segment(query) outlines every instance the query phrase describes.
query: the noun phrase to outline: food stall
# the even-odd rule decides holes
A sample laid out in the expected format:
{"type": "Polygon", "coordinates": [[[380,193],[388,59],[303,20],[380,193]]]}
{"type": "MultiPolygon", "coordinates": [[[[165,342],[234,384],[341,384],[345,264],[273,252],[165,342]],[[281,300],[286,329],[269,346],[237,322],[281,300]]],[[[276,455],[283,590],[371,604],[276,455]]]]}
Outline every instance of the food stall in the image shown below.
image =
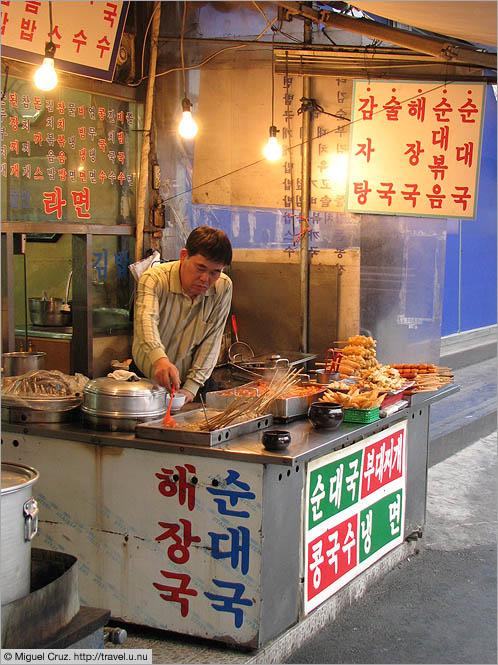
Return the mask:
{"type": "MultiPolygon", "coordinates": [[[[23,58],[9,30],[21,3],[12,3],[4,37],[12,58],[4,72],[2,168],[9,194],[2,197],[2,267],[3,349],[46,355],[46,367],[37,376],[60,385],[83,380],[63,394],[28,395],[37,378],[30,375],[2,405],[2,458],[37,469],[36,500],[40,509],[38,547],[77,557],[81,604],[109,609],[114,619],[256,649],[289,628],[392,551],[421,536],[424,528],[430,405],[458,390],[440,367],[436,383],[424,371],[439,361],[446,218],[475,214],[479,147],[488,54],[473,52],[478,61],[463,61],[470,83],[444,58],[421,56],[415,81],[405,75],[411,53],[386,51],[392,77],[373,81],[370,72],[346,76],[312,23],[330,26],[330,16],[289,3],[278,3],[279,43],[268,32],[273,24],[256,8],[246,24],[245,8],[224,6],[233,36],[259,35],[211,61],[212,40],[220,40],[217,2],[189,8],[191,66],[184,63],[186,3],[115,3],[92,3],[85,30],[95,38],[91,12],[102,12],[99,22],[114,29],[97,63],[83,62],[80,56],[60,58],[60,84],[55,92],[38,93],[31,82],[30,49],[23,58]],[[164,260],[176,259],[190,229],[205,224],[226,230],[234,248],[232,312],[238,316],[241,339],[250,344],[254,357],[233,360],[228,351],[238,337],[228,321],[216,374],[223,388],[208,395],[206,404],[173,414],[180,427],[162,425],[167,398],[150,385],[119,383],[119,409],[90,404],[88,385],[104,387],[97,397],[106,397],[110,370],[130,358],[134,285],[131,268],[155,249],[164,260]],[[258,372],[282,370],[281,359],[310,371],[306,395],[275,398],[238,423],[215,420],[237,400],[241,383],[259,399],[258,372]],[[413,131],[412,119],[423,125],[420,104],[413,115],[405,101],[415,96],[429,106],[441,103],[449,73],[455,79],[442,105],[414,137],[411,151],[402,143],[393,157],[392,116],[372,112],[382,102],[391,115],[403,100],[400,136],[413,131]],[[344,420],[334,429],[318,427],[307,418],[312,399],[339,403],[344,420]],[[195,143],[174,134],[179,109],[193,102],[205,124],[195,143]],[[264,162],[257,137],[267,136],[270,107],[272,139],[276,123],[287,145],[277,165],[264,162]],[[72,318],[62,326],[34,320],[29,301],[48,307],[60,302],[72,318]],[[448,138],[436,122],[446,122],[447,99],[459,123],[447,164],[433,158],[448,138]],[[393,389],[361,373],[389,366],[400,380],[410,361],[415,372],[393,389]],[[416,171],[417,183],[394,180],[423,153],[434,161],[416,171]],[[268,449],[269,430],[284,430],[278,451],[268,449]],[[149,51],[148,75],[136,42],[137,30],[149,51]],[[320,67],[306,68],[316,39],[320,67]],[[352,340],[357,336],[373,341],[364,354],[352,340]],[[453,189],[441,195],[442,172],[453,189]],[[370,116],[372,135],[360,134],[370,116]],[[373,385],[355,386],[358,379],[375,381],[373,385]],[[430,135],[440,132],[436,149],[430,135]]],[[[71,15],[60,1],[53,6],[59,26],[71,15]]],[[[364,59],[366,52],[359,37],[349,56],[364,59]]],[[[39,12],[50,3],[35,3],[39,12]]]]}

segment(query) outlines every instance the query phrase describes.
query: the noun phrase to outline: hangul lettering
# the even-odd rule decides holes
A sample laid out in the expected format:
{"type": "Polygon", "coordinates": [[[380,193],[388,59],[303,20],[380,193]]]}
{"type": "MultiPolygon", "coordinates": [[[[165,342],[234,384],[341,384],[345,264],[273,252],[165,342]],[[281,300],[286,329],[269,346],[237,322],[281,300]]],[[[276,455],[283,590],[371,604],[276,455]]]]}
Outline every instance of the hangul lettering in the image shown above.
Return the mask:
{"type": "Polygon", "coordinates": [[[4,125],[2,123],[2,126],[0,128],[0,134],[2,142],[5,139],[7,135],[7,131],[4,125]]]}
{"type": "Polygon", "coordinates": [[[61,118],[57,119],[57,129],[59,129],[63,131],[65,131],[65,120],[64,118],[61,118]]]}
{"type": "Polygon", "coordinates": [[[463,161],[466,166],[471,167],[473,159],[473,142],[469,142],[461,146],[456,146],[456,161],[463,161]]]}
{"type": "Polygon", "coordinates": [[[362,113],[363,120],[372,120],[374,109],[379,106],[374,102],[374,98],[371,94],[368,98],[360,98],[359,101],[364,103],[359,107],[358,111],[362,113]]]}
{"type": "Polygon", "coordinates": [[[61,149],[65,147],[66,140],[64,134],[59,134],[57,138],[57,142],[61,149]]]}
{"type": "Polygon", "coordinates": [[[347,491],[351,494],[351,500],[354,502],[356,494],[357,484],[356,482],[359,477],[359,472],[358,465],[359,467],[359,462],[358,458],[354,459],[348,464],[349,468],[352,472],[351,474],[345,477],[347,491]]]}
{"type": "Polygon", "coordinates": [[[294,112],[288,107],[287,107],[282,114],[282,118],[284,123],[294,118],[294,112]]]}
{"type": "Polygon", "coordinates": [[[65,102],[63,101],[59,101],[57,104],[57,111],[58,111],[60,115],[64,115],[65,111],[65,102]]]}
{"type": "Polygon", "coordinates": [[[52,133],[47,133],[45,139],[48,145],[49,145],[52,147],[55,145],[56,141],[55,135],[52,133]]]}
{"type": "Polygon", "coordinates": [[[105,171],[101,170],[100,174],[99,175],[99,179],[100,179],[102,184],[105,182],[103,181],[107,179],[107,175],[105,171]]]}
{"type": "Polygon", "coordinates": [[[368,187],[368,181],[364,180],[363,182],[357,182],[353,183],[354,194],[357,195],[357,199],[359,204],[363,205],[366,203],[368,194],[373,190],[368,187]]]}
{"type": "Polygon", "coordinates": [[[309,565],[309,569],[313,576],[313,585],[315,589],[319,588],[321,580],[321,572],[320,565],[325,561],[322,551],[323,543],[321,539],[312,545],[312,557],[313,561],[309,565]]]}
{"type": "Polygon", "coordinates": [[[370,489],[370,484],[371,476],[374,472],[375,468],[374,466],[375,458],[375,453],[374,449],[367,452],[366,467],[363,471],[363,477],[367,477],[367,491],[371,490],[370,489]]]}
{"type": "Polygon", "coordinates": [[[22,176],[28,179],[31,179],[31,164],[26,164],[28,165],[23,166],[22,171],[22,176]]]}
{"type": "Polygon", "coordinates": [[[94,140],[97,135],[97,133],[95,127],[89,127],[88,129],[88,133],[92,141],[94,141],[94,140]]]}
{"type": "Polygon", "coordinates": [[[242,597],[246,587],[242,583],[228,582],[212,579],[213,583],[220,588],[229,589],[233,590],[233,596],[228,597],[209,592],[204,592],[204,594],[209,600],[221,602],[220,604],[210,603],[215,610],[223,612],[229,612],[234,614],[234,624],[236,628],[241,628],[243,621],[243,610],[239,607],[235,607],[235,605],[249,606],[253,606],[253,601],[247,598],[242,597]]]}
{"type": "Polygon", "coordinates": [[[126,122],[128,126],[131,126],[133,124],[134,120],[134,115],[132,112],[128,111],[126,114],[126,122]]]}
{"type": "Polygon", "coordinates": [[[117,119],[120,123],[124,123],[124,111],[121,111],[117,112],[117,119]]]}
{"type": "Polygon", "coordinates": [[[117,134],[117,139],[119,144],[122,145],[124,144],[124,132],[122,131],[118,131],[117,134]]]}
{"type": "Polygon", "coordinates": [[[341,464],[337,467],[335,475],[330,478],[329,497],[329,501],[331,504],[335,504],[335,506],[338,510],[340,509],[342,492],[342,484],[343,478],[344,466],[345,465],[341,464]]]}
{"type": "Polygon", "coordinates": [[[100,120],[103,121],[106,117],[106,113],[105,108],[101,107],[100,106],[97,110],[97,114],[100,120]]]}
{"type": "Polygon", "coordinates": [[[96,48],[100,50],[100,58],[102,59],[105,51],[109,51],[110,49],[110,43],[106,36],[105,36],[98,40],[96,48]]]}
{"type": "Polygon", "coordinates": [[[21,23],[20,39],[32,42],[34,33],[36,29],[37,25],[35,20],[30,19],[22,18],[21,23]]]}
{"type": "Polygon", "coordinates": [[[336,146],[336,153],[339,154],[343,154],[348,152],[349,150],[349,148],[347,144],[342,144],[338,143],[336,146]]]}
{"type": "Polygon", "coordinates": [[[114,21],[117,16],[117,11],[118,7],[116,3],[106,2],[106,5],[104,9],[104,20],[109,22],[111,29],[114,25],[114,21]]]}
{"type": "Polygon", "coordinates": [[[455,191],[461,193],[451,194],[451,195],[455,202],[462,205],[464,212],[467,207],[467,201],[472,198],[468,191],[469,187],[463,186],[461,187],[455,186],[455,191]]]}
{"type": "Polygon", "coordinates": [[[53,191],[47,192],[43,192],[43,201],[45,213],[47,215],[55,213],[57,214],[57,218],[59,221],[62,217],[62,209],[67,203],[62,196],[62,190],[59,186],[55,186],[53,191]]]}
{"type": "Polygon", "coordinates": [[[469,97],[466,102],[461,106],[457,109],[460,114],[463,123],[475,123],[475,118],[472,118],[471,115],[479,113],[479,112],[476,106],[469,97]]]}
{"type": "Polygon", "coordinates": [[[400,110],[403,108],[398,99],[393,95],[392,95],[391,99],[382,106],[386,111],[386,117],[388,121],[398,121],[399,119],[398,115],[400,110]]]}
{"type": "Polygon", "coordinates": [[[88,112],[89,116],[92,120],[96,120],[97,118],[96,113],[96,109],[93,105],[88,108],[88,112]]]}
{"type": "Polygon", "coordinates": [[[108,180],[112,183],[110,184],[114,185],[117,175],[111,170],[108,174],[108,180]]]}
{"type": "Polygon", "coordinates": [[[19,163],[16,162],[16,163],[11,164],[10,169],[10,175],[15,177],[18,178],[19,176],[19,163]]]}
{"type": "Polygon", "coordinates": [[[68,176],[71,182],[76,182],[77,180],[77,173],[75,169],[69,169],[68,172],[68,176]]]}
{"type": "Polygon", "coordinates": [[[114,108],[110,108],[112,109],[108,109],[107,118],[110,123],[115,124],[116,120],[116,113],[114,108]]]}
{"type": "Polygon", "coordinates": [[[324,153],[328,153],[328,145],[323,143],[319,143],[318,146],[318,154],[320,155],[324,153]]]}
{"type": "Polygon", "coordinates": [[[284,102],[284,105],[289,106],[293,103],[294,96],[295,95],[288,92],[284,92],[282,98],[284,102]]]}
{"type": "Polygon", "coordinates": [[[388,183],[382,182],[378,184],[382,187],[384,187],[387,189],[378,189],[376,190],[379,195],[379,199],[386,199],[389,207],[391,205],[393,196],[396,192],[393,187],[393,183],[388,183]]]}
{"type": "Polygon", "coordinates": [[[293,77],[292,76],[284,75],[282,82],[284,88],[288,88],[292,86],[293,81],[293,77]]]}
{"type": "Polygon", "coordinates": [[[186,501],[189,512],[193,510],[195,506],[195,484],[191,482],[187,481],[187,471],[191,473],[195,474],[196,470],[194,466],[190,464],[186,464],[183,466],[175,466],[176,474],[173,469],[162,468],[160,473],[154,475],[161,481],[158,486],[158,489],[161,494],[169,498],[175,496],[178,492],[178,498],[180,505],[184,505],[186,501]]]}
{"type": "Polygon", "coordinates": [[[437,122],[449,122],[450,118],[445,115],[454,111],[451,106],[447,101],[447,97],[443,97],[440,103],[432,108],[435,113],[437,122]]]}
{"type": "Polygon", "coordinates": [[[11,189],[10,192],[10,198],[9,205],[10,203],[10,208],[14,209],[18,209],[19,207],[20,197],[20,193],[19,189],[15,188],[17,189],[11,189]]]}
{"type": "Polygon", "coordinates": [[[1,110],[0,114],[2,121],[2,129],[4,129],[4,124],[5,120],[7,117],[7,113],[5,109],[4,103],[2,102],[1,110]]]}
{"type": "Polygon", "coordinates": [[[184,564],[189,560],[190,556],[189,548],[192,543],[201,541],[201,537],[192,535],[192,525],[190,520],[182,519],[178,519],[183,527],[183,537],[179,536],[180,525],[173,523],[157,522],[165,531],[154,539],[159,542],[167,539],[172,538],[174,542],[170,544],[167,551],[169,559],[175,563],[180,564],[184,564]]]}
{"type": "Polygon", "coordinates": [[[286,127],[282,127],[282,131],[281,129],[282,135],[282,139],[287,139],[292,136],[293,132],[291,131],[293,130],[286,127]]]}
{"type": "Polygon", "coordinates": [[[102,252],[93,252],[93,259],[92,268],[96,270],[98,279],[105,279],[107,275],[107,264],[108,254],[107,249],[103,248],[102,252]],[[99,264],[102,260],[102,265],[99,264]]]}
{"type": "Polygon", "coordinates": [[[55,180],[56,170],[54,167],[48,167],[46,173],[47,171],[47,173],[49,180],[55,180]]]}
{"type": "Polygon", "coordinates": [[[34,172],[34,179],[39,180],[44,180],[44,178],[43,171],[39,168],[41,167],[36,167],[35,171],[34,172]]]}
{"type": "Polygon", "coordinates": [[[389,518],[391,533],[392,537],[400,532],[401,512],[401,498],[400,494],[396,494],[396,500],[392,503],[388,504],[389,514],[389,518]]]}
{"type": "Polygon", "coordinates": [[[1,171],[1,175],[4,177],[7,177],[7,164],[6,162],[2,162],[0,167],[1,171]]]}
{"type": "Polygon", "coordinates": [[[108,143],[110,143],[114,144],[115,142],[116,133],[115,130],[111,130],[108,132],[107,139],[108,143]]]}
{"type": "Polygon", "coordinates": [[[437,130],[432,130],[432,145],[439,145],[443,150],[447,150],[448,146],[449,134],[449,126],[444,126],[437,130]]]}
{"type": "Polygon", "coordinates": [[[420,195],[420,191],[418,191],[418,183],[413,183],[409,184],[405,183],[404,185],[409,191],[400,191],[404,199],[412,202],[412,209],[416,206],[417,199],[415,198],[420,195]]]}
{"type": "Polygon", "coordinates": [[[397,472],[401,473],[402,467],[402,455],[403,437],[403,433],[399,433],[393,451],[393,460],[392,464],[393,468],[396,467],[397,472]]]}
{"type": "Polygon", "coordinates": [[[118,279],[123,279],[127,278],[128,272],[127,268],[130,262],[130,258],[129,255],[128,250],[129,249],[125,248],[119,252],[114,253],[114,260],[117,272],[118,279]]]}
{"type": "Polygon", "coordinates": [[[22,95],[21,98],[21,102],[24,109],[29,109],[30,103],[30,96],[28,95],[22,95]]]}
{"type": "Polygon", "coordinates": [[[93,148],[89,150],[88,151],[88,155],[90,159],[91,162],[95,162],[96,160],[96,150],[97,149],[93,148]]]}
{"type": "Polygon", "coordinates": [[[60,48],[60,44],[55,43],[55,39],[61,40],[62,38],[58,25],[55,25],[51,33],[50,32],[48,33],[54,43],[56,50],[60,48]]]}
{"type": "Polygon", "coordinates": [[[8,12],[4,11],[2,11],[2,22],[0,32],[2,36],[5,34],[5,30],[6,26],[10,19],[8,17],[8,12]]]}
{"type": "Polygon", "coordinates": [[[15,117],[11,117],[9,120],[9,124],[14,131],[17,131],[19,124],[19,118],[15,117]]]}
{"type": "Polygon", "coordinates": [[[346,91],[338,90],[337,93],[337,101],[339,104],[343,104],[346,101],[347,97],[347,93],[346,91]]]}
{"type": "MultiPolygon", "coordinates": [[[[107,155],[110,162],[114,163],[116,162],[116,152],[112,150],[110,151],[108,151],[107,155]]],[[[103,146],[98,146],[101,147],[103,146]]],[[[101,140],[103,140],[102,138],[101,140]]]]}
{"type": "Polygon", "coordinates": [[[47,161],[51,164],[53,164],[55,162],[56,158],[56,156],[53,150],[49,150],[47,154],[47,161]]]}
{"type": "MultiPolygon", "coordinates": [[[[320,206],[322,208],[327,208],[331,205],[332,200],[329,196],[325,195],[319,198],[320,206]]],[[[301,199],[303,197],[296,197],[296,205],[298,205],[297,202],[297,198],[301,199]]],[[[299,205],[301,205],[300,202],[299,205]]]]}
{"type": "Polygon", "coordinates": [[[7,153],[7,149],[5,144],[2,144],[0,150],[1,157],[4,159],[6,159],[7,153]]]}
{"type": "Polygon", "coordinates": [[[385,449],[385,441],[383,441],[381,446],[376,454],[375,461],[375,476],[381,484],[383,480],[384,465],[385,449]]]}
{"type": "Polygon", "coordinates": [[[86,35],[85,34],[83,29],[82,28],[79,32],[74,34],[73,37],[72,42],[76,44],[76,53],[79,53],[82,46],[86,46],[88,41],[88,39],[86,35]]]}
{"type": "Polygon", "coordinates": [[[35,132],[33,135],[33,140],[35,145],[37,145],[42,146],[43,141],[41,132],[35,132]]]}
{"type": "Polygon", "coordinates": [[[66,139],[69,145],[72,149],[75,149],[76,143],[76,139],[75,135],[72,135],[66,139]]]}
{"type": "Polygon", "coordinates": [[[21,192],[21,205],[23,209],[28,209],[32,207],[31,203],[31,199],[30,192],[25,190],[21,192]]]}
{"type": "Polygon", "coordinates": [[[241,526],[235,528],[227,527],[230,536],[223,533],[207,532],[211,539],[211,551],[213,559],[220,559],[229,558],[231,566],[234,570],[240,565],[241,572],[245,575],[249,569],[250,537],[250,532],[248,528],[241,526]],[[220,551],[220,541],[230,541],[231,536],[231,545],[229,551],[220,551]]]}
{"type": "Polygon", "coordinates": [[[9,98],[8,96],[10,106],[14,108],[18,108],[18,94],[16,93],[9,93],[9,98]]]}
{"type": "Polygon", "coordinates": [[[328,541],[332,544],[331,548],[326,550],[327,561],[329,566],[334,566],[334,572],[337,573],[338,563],[338,556],[337,554],[340,549],[339,537],[338,530],[328,534],[328,541]]]}
{"type": "Polygon", "coordinates": [[[120,185],[124,184],[123,183],[126,179],[125,175],[120,171],[117,177],[117,179],[120,185]]]}
{"type": "Polygon", "coordinates": [[[78,174],[81,182],[86,183],[86,170],[80,167],[78,170],[78,174]]]}
{"type": "Polygon", "coordinates": [[[97,181],[96,171],[92,169],[88,172],[88,176],[90,181],[90,183],[95,184],[97,181]]]}
{"type": "Polygon", "coordinates": [[[48,116],[46,119],[46,127],[53,129],[55,128],[54,117],[52,116],[48,116]]]}
{"type": "Polygon", "coordinates": [[[445,155],[433,155],[433,165],[428,165],[429,171],[430,169],[433,174],[436,181],[439,175],[441,178],[441,180],[444,180],[445,171],[449,168],[445,163],[445,155]]]}
{"type": "Polygon", "coordinates": [[[83,148],[79,150],[79,155],[80,161],[85,161],[86,159],[86,148],[83,148]]]}
{"type": "Polygon", "coordinates": [[[433,194],[426,194],[426,197],[430,200],[431,209],[441,209],[443,201],[446,197],[444,194],[441,194],[441,186],[437,184],[432,187],[433,194]]]}
{"type": "Polygon", "coordinates": [[[67,106],[68,111],[68,115],[71,117],[76,117],[76,106],[73,102],[69,102],[67,106]]]}
{"type": "Polygon", "coordinates": [[[22,118],[21,123],[21,129],[29,133],[31,128],[31,123],[30,118],[22,118]]]}
{"type": "Polygon", "coordinates": [[[371,508],[365,515],[365,520],[361,520],[360,524],[361,532],[361,537],[363,540],[363,544],[365,553],[369,554],[371,547],[372,524],[373,514],[371,508]]]}
{"type": "Polygon", "coordinates": [[[42,101],[40,97],[38,96],[34,96],[33,99],[33,104],[34,110],[38,111],[42,109],[42,101]]]}
{"type": "Polygon", "coordinates": [[[372,148],[372,143],[371,138],[367,138],[365,144],[357,144],[357,146],[361,148],[360,149],[356,154],[355,152],[355,156],[360,155],[360,154],[366,156],[366,162],[369,163],[371,154],[376,149],[372,148]]]}
{"type": "Polygon", "coordinates": [[[25,6],[24,11],[27,13],[32,13],[36,15],[38,14],[39,9],[41,5],[41,2],[32,0],[29,0],[25,2],[25,6]]]}
{"type": "Polygon", "coordinates": [[[58,168],[58,173],[59,181],[64,182],[66,181],[67,175],[67,170],[64,168],[60,168],[59,170],[58,168]]]}
{"type": "Polygon", "coordinates": [[[239,480],[240,475],[237,471],[229,469],[225,483],[226,487],[233,485],[239,489],[225,489],[210,487],[206,488],[208,492],[217,498],[213,499],[218,507],[218,512],[223,515],[230,515],[248,519],[250,515],[248,511],[236,511],[232,510],[227,507],[227,499],[229,499],[231,507],[235,507],[240,499],[247,500],[255,498],[255,494],[250,491],[250,486],[246,483],[239,480]]]}
{"type": "Polygon", "coordinates": [[[46,110],[50,113],[53,113],[54,111],[54,100],[52,99],[46,99],[45,102],[45,106],[46,110]]]}
{"type": "Polygon", "coordinates": [[[80,126],[78,129],[80,140],[84,141],[86,138],[86,127],[84,126],[80,126]]]}
{"type": "Polygon", "coordinates": [[[403,154],[410,154],[409,160],[408,160],[410,164],[414,166],[419,163],[419,158],[421,153],[425,152],[425,150],[421,148],[421,142],[417,140],[414,144],[407,144],[408,150],[403,154]]]}
{"type": "Polygon", "coordinates": [[[356,543],[355,533],[352,526],[351,522],[348,522],[348,529],[345,537],[343,542],[342,551],[347,553],[348,565],[352,564],[351,563],[351,551],[354,547],[356,543]]]}
{"type": "Polygon", "coordinates": [[[117,156],[117,160],[120,164],[124,165],[125,161],[125,153],[122,151],[118,151],[117,156]]]}
{"type": "Polygon", "coordinates": [[[16,155],[20,154],[19,153],[19,142],[16,138],[16,140],[10,142],[9,147],[9,151],[11,152],[15,152],[16,155]]]}
{"type": "Polygon", "coordinates": [[[189,589],[188,586],[191,580],[191,576],[187,574],[173,573],[162,570],[159,572],[167,579],[173,579],[180,582],[180,586],[174,586],[162,584],[154,582],[153,585],[157,590],[168,593],[160,593],[160,596],[163,600],[180,604],[180,612],[182,617],[187,617],[189,610],[189,601],[188,596],[197,596],[197,591],[194,589],[189,589]]]}
{"type": "Polygon", "coordinates": [[[322,475],[318,473],[317,477],[317,481],[314,489],[310,501],[312,505],[312,512],[313,520],[316,521],[323,517],[323,513],[319,506],[321,502],[325,497],[325,487],[322,481],[322,475]]]}
{"type": "Polygon", "coordinates": [[[59,151],[58,156],[58,160],[59,164],[65,164],[67,157],[66,153],[62,151],[59,151]]]}
{"type": "Polygon", "coordinates": [[[78,105],[78,115],[85,119],[86,116],[86,108],[84,105],[80,105],[79,107],[78,105]]]}

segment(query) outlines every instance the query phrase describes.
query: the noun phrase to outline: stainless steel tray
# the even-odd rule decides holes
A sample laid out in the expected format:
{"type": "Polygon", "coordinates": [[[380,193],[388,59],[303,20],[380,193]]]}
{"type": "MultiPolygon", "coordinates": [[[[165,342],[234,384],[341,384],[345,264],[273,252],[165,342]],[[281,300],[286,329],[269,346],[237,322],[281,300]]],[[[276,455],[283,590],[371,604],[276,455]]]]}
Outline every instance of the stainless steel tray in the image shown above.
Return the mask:
{"type": "MultiPolygon", "coordinates": [[[[181,428],[182,423],[192,423],[206,420],[202,408],[188,412],[174,414],[174,418],[181,427],[169,428],[162,425],[162,419],[136,425],[135,432],[137,437],[163,441],[205,446],[209,447],[235,439],[243,434],[250,433],[261,430],[273,424],[273,416],[269,414],[240,423],[234,424],[227,427],[209,432],[199,432],[181,428]]],[[[208,418],[216,414],[216,410],[207,409],[208,418]]]]}
{"type": "MultiPolygon", "coordinates": [[[[322,385],[317,393],[306,397],[290,397],[277,399],[271,406],[269,411],[276,420],[287,421],[306,415],[310,404],[318,399],[325,391],[328,386],[322,385]]],[[[206,398],[206,405],[212,408],[222,410],[228,406],[236,396],[238,390],[245,388],[255,388],[258,382],[251,382],[235,388],[207,393],[206,398]]],[[[318,386],[314,383],[302,382],[300,385],[304,387],[311,385],[318,386]]]]}

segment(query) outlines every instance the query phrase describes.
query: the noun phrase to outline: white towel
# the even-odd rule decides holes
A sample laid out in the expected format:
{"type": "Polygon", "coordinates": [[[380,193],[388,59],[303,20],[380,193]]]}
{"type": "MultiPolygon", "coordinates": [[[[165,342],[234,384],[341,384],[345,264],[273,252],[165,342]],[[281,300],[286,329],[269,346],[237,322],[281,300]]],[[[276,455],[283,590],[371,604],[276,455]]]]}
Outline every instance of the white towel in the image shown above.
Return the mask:
{"type": "Polygon", "coordinates": [[[141,380],[136,373],[125,370],[116,370],[107,374],[107,376],[121,381],[126,381],[132,378],[137,380],[141,380]]]}

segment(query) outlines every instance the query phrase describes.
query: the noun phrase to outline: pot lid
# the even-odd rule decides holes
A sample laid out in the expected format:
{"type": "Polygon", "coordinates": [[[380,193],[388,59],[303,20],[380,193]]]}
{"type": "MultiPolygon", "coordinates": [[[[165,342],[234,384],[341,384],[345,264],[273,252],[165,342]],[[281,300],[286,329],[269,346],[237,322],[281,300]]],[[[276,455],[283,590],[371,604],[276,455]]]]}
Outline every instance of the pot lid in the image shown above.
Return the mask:
{"type": "Polygon", "coordinates": [[[39,477],[39,472],[30,467],[18,464],[1,462],[1,494],[3,495],[23,488],[35,483],[39,477]]]}
{"type": "Polygon", "coordinates": [[[166,393],[165,388],[147,379],[142,378],[131,380],[119,380],[112,377],[101,377],[91,380],[87,383],[84,389],[84,393],[88,393],[121,396],[136,396],[157,395],[161,393],[166,393]]]}

